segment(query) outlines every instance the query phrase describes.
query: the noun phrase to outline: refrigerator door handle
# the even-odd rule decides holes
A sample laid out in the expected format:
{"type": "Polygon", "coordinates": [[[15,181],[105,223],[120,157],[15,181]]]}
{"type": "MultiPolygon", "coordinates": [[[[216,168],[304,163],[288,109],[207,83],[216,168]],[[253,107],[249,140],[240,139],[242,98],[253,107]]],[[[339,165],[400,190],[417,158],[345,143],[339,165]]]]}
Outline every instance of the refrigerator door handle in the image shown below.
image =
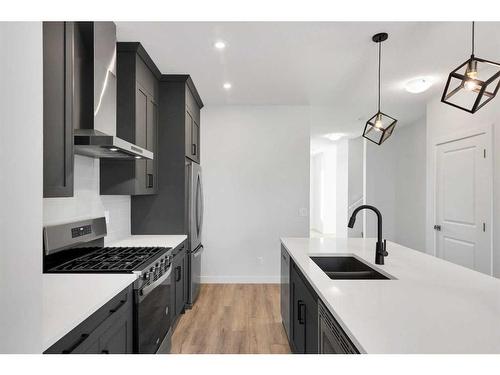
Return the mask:
{"type": "Polygon", "coordinates": [[[195,206],[196,227],[196,231],[198,238],[200,234],[200,204],[199,206],[200,198],[200,177],[201,176],[197,175],[196,191],[195,202],[195,206]]]}
{"type": "Polygon", "coordinates": [[[201,174],[197,177],[199,178],[200,186],[200,204],[201,208],[200,217],[200,226],[199,235],[200,237],[203,230],[203,217],[205,213],[205,204],[203,201],[203,183],[201,179],[201,174]]]}

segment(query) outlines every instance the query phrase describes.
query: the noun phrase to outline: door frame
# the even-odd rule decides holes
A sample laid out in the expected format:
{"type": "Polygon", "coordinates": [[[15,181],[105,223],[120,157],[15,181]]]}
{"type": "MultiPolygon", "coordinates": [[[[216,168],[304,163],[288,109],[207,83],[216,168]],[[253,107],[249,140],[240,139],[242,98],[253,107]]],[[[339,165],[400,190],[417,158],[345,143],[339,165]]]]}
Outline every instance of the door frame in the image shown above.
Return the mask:
{"type": "MultiPolygon", "coordinates": [[[[493,276],[493,251],[494,247],[493,240],[494,225],[493,218],[494,191],[493,187],[494,181],[494,169],[493,124],[489,123],[482,126],[478,126],[464,130],[458,131],[451,134],[438,137],[432,142],[432,181],[430,185],[432,190],[431,193],[432,200],[431,207],[431,219],[435,225],[437,218],[436,212],[437,204],[437,147],[444,144],[484,134],[486,136],[487,154],[488,179],[486,183],[488,184],[490,193],[489,195],[490,209],[488,216],[489,220],[489,230],[488,234],[490,238],[490,267],[489,274],[493,276]]],[[[437,232],[429,226],[428,230],[432,232],[432,255],[437,256],[437,232]]]]}

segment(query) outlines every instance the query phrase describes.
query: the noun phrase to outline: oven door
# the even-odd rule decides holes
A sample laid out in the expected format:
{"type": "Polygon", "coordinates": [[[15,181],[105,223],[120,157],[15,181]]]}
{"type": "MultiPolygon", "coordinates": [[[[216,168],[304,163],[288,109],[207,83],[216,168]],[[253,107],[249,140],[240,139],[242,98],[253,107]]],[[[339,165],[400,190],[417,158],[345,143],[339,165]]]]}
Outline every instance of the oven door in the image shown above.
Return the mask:
{"type": "Polygon", "coordinates": [[[139,353],[153,354],[158,352],[160,348],[170,347],[164,340],[169,340],[172,314],[170,310],[171,292],[171,265],[164,274],[151,284],[136,292],[137,301],[136,308],[136,330],[135,334],[136,352],[139,353]]]}

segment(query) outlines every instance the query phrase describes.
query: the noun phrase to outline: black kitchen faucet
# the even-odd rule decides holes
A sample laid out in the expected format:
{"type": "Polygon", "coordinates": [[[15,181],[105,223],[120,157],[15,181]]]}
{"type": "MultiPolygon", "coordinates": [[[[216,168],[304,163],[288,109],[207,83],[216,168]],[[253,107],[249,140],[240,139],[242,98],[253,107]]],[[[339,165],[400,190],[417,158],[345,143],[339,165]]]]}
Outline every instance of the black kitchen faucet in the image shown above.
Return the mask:
{"type": "Polygon", "coordinates": [[[384,257],[388,255],[388,253],[386,250],[386,240],[382,240],[382,216],[380,212],[376,207],[369,205],[361,205],[354,210],[349,220],[348,227],[353,228],[356,218],[357,213],[362,210],[367,209],[371,210],[376,213],[377,217],[377,226],[378,230],[377,237],[376,250],[375,259],[375,263],[379,265],[384,265],[384,257]]]}

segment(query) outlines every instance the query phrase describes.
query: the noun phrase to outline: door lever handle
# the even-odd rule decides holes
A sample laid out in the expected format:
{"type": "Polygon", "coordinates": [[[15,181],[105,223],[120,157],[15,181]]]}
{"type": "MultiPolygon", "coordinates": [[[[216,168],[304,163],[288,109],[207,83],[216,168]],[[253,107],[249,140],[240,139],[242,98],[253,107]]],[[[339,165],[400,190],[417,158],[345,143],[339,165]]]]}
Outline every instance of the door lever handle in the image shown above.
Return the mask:
{"type": "Polygon", "coordinates": [[[433,228],[437,231],[441,231],[441,225],[434,225],[434,227],[433,228]]]}

